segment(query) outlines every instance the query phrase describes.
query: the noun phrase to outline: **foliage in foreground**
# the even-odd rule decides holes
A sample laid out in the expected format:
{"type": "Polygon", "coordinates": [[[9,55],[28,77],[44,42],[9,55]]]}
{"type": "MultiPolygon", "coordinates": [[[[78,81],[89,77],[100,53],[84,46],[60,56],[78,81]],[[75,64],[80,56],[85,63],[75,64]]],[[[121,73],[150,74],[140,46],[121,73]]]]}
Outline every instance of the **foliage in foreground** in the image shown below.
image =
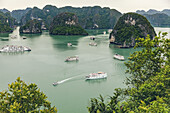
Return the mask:
{"type": "Polygon", "coordinates": [[[93,98],[92,97],[90,105],[87,110],[91,113],[168,113],[170,109],[169,107],[170,103],[170,69],[170,39],[164,39],[167,33],[162,33],[162,37],[160,32],[158,37],[157,37],[153,40],[150,39],[149,36],[144,39],[139,37],[138,42],[134,48],[141,47],[142,47],[142,51],[137,51],[130,55],[129,59],[130,60],[124,64],[128,67],[126,72],[131,74],[131,76],[127,79],[126,83],[128,86],[128,88],[120,89],[115,89],[115,91],[114,95],[107,98],[108,102],[105,102],[105,99],[100,95],[99,99],[93,98]]]}
{"type": "Polygon", "coordinates": [[[16,81],[11,84],[8,85],[8,90],[6,91],[0,92],[0,112],[9,113],[9,112],[12,113],[40,113],[38,112],[47,113],[57,113],[57,111],[56,107],[52,107],[50,102],[47,100],[47,96],[42,92],[38,89],[37,85],[32,83],[27,85],[24,81],[20,80],[19,76],[16,81]]]}

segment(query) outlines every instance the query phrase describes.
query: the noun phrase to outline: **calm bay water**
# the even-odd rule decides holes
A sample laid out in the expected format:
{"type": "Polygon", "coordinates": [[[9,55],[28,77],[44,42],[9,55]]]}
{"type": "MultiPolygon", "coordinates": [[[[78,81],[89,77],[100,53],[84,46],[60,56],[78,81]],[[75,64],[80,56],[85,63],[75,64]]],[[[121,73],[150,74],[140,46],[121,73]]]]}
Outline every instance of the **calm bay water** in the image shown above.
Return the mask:
{"type": "MultiPolygon", "coordinates": [[[[28,37],[24,41],[19,33],[17,28],[12,34],[1,34],[0,38],[9,38],[10,41],[0,41],[0,48],[6,45],[21,45],[28,46],[32,48],[32,52],[17,53],[0,53],[0,91],[7,89],[9,83],[14,82],[19,75],[25,82],[30,83],[36,83],[41,90],[48,96],[48,100],[52,102],[52,105],[56,106],[58,110],[58,113],[87,113],[87,107],[90,102],[90,98],[96,98],[101,94],[106,97],[108,95],[112,95],[114,88],[125,87],[124,81],[129,75],[125,74],[126,68],[123,61],[120,61],[113,59],[113,54],[117,53],[125,56],[126,62],[130,52],[131,53],[135,50],[131,49],[121,49],[117,48],[113,45],[109,45],[108,34],[103,35],[102,32],[105,30],[87,30],[91,35],[95,35],[98,46],[96,47],[91,46],[87,45],[93,40],[90,40],[90,36],[52,36],[48,34],[48,31],[44,31],[41,35],[22,35],[28,37]],[[103,71],[108,73],[108,78],[101,80],[85,81],[85,76],[93,72],[97,72],[99,71],[103,71]],[[78,55],[80,59],[78,62],[64,62],[67,57],[74,55],[78,55]],[[51,84],[54,82],[64,80],[71,77],[71,79],[55,87],[51,84]],[[72,47],[68,47],[66,43],[70,42],[74,45],[72,47]],[[9,37],[16,35],[18,36],[15,40],[9,37]]],[[[156,32],[160,31],[169,33],[167,38],[170,38],[170,28],[155,28],[156,32]]]]}

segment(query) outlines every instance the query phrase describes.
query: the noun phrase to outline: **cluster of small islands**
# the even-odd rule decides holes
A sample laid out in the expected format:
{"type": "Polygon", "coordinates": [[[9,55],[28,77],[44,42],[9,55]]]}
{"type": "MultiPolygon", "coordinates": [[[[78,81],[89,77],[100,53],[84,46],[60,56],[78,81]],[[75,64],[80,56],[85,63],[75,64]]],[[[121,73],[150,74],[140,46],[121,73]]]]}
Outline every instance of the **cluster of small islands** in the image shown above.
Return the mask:
{"type": "Polygon", "coordinates": [[[113,29],[109,37],[111,44],[117,44],[124,48],[133,47],[135,44],[135,39],[138,37],[145,37],[149,34],[151,39],[156,36],[153,26],[169,26],[170,20],[170,10],[166,9],[162,11],[150,10],[147,12],[140,10],[136,11],[136,13],[127,13],[123,14],[118,11],[114,9],[111,9],[107,7],[101,8],[100,6],[88,7],[76,8],[69,6],[58,8],[55,6],[50,5],[46,5],[42,10],[36,7],[32,8],[28,8],[24,10],[14,10],[11,12],[6,9],[0,9],[0,33],[6,33],[11,32],[18,26],[20,26],[20,34],[37,34],[42,33],[42,30],[49,30],[49,35],[88,35],[87,29],[113,29]],[[161,19],[159,18],[160,16],[154,16],[156,15],[161,15],[161,19]],[[159,19],[159,23],[154,21],[159,19]]]}

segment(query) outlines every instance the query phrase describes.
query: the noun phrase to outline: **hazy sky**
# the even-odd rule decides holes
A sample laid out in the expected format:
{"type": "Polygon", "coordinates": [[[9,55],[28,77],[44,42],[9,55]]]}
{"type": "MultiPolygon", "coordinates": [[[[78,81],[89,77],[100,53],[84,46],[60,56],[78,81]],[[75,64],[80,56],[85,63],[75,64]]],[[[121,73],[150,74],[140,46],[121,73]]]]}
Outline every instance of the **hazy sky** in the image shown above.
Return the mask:
{"type": "Polygon", "coordinates": [[[24,9],[27,7],[32,7],[37,6],[37,7],[42,9],[45,5],[49,4],[54,5],[59,8],[59,7],[70,6],[76,7],[89,6],[93,6],[98,5],[102,7],[109,7],[113,9],[117,9],[119,11],[123,13],[130,12],[136,12],[134,11],[143,9],[146,11],[149,9],[155,9],[160,11],[164,9],[170,9],[170,0],[0,0],[0,9],[5,8],[11,11],[11,10],[18,9],[24,9]]]}

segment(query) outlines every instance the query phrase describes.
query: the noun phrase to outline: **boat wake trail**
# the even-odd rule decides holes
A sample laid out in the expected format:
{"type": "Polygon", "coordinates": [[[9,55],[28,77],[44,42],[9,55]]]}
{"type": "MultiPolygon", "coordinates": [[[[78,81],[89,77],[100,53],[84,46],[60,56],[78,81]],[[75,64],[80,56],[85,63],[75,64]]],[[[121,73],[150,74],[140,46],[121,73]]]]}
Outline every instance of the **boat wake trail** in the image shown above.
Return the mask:
{"type": "Polygon", "coordinates": [[[65,82],[74,78],[75,77],[71,77],[60,81],[58,81],[58,84],[64,83],[65,82]]]}
{"type": "Polygon", "coordinates": [[[56,85],[61,84],[67,81],[75,78],[81,76],[79,75],[77,76],[71,77],[57,82],[53,83],[53,85],[56,85]]]}

